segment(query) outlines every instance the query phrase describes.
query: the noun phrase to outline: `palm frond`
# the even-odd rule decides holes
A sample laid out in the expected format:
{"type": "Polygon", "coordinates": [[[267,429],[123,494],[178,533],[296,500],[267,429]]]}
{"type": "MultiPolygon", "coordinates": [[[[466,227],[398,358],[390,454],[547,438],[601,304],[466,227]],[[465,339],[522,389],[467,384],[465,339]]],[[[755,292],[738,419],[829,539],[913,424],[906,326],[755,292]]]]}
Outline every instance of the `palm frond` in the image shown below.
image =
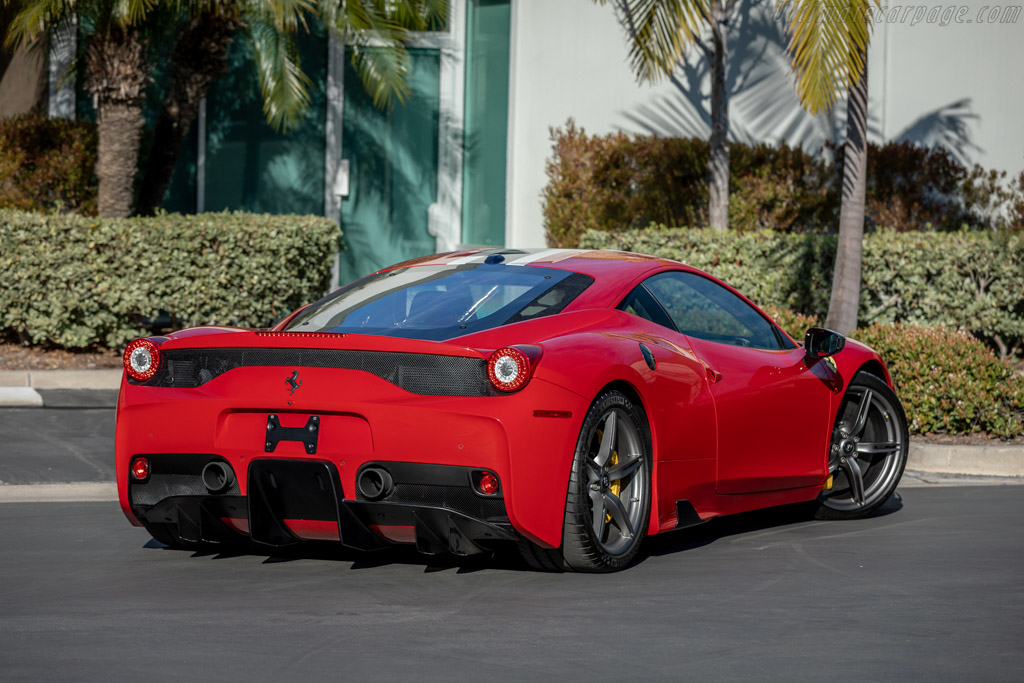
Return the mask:
{"type": "Polygon", "coordinates": [[[448,0],[398,0],[388,4],[385,8],[387,14],[395,23],[411,31],[419,31],[440,30],[446,26],[448,18],[448,0]]]}
{"type": "Polygon", "coordinates": [[[111,18],[114,23],[122,25],[136,25],[144,21],[147,15],[157,4],[157,0],[116,0],[113,4],[111,14],[111,18]]]}
{"type": "Polygon", "coordinates": [[[404,42],[407,38],[407,30],[388,14],[389,3],[378,0],[320,0],[317,5],[325,25],[337,35],[347,42],[353,36],[360,36],[365,43],[371,37],[383,42],[398,41],[404,42]]]}
{"type": "Polygon", "coordinates": [[[879,7],[878,0],[781,0],[779,8],[786,20],[789,37],[788,50],[791,56],[797,93],[803,106],[812,114],[830,109],[835,103],[861,75],[865,67],[863,56],[869,43],[871,27],[870,14],[879,7]]]}
{"type": "Polygon", "coordinates": [[[411,91],[408,85],[408,55],[403,45],[397,44],[390,46],[368,46],[352,45],[352,64],[360,78],[366,91],[371,94],[375,106],[382,109],[393,107],[395,102],[402,103],[406,101],[411,91]]]}
{"type": "Polygon", "coordinates": [[[410,28],[425,27],[430,15],[415,7],[425,3],[421,0],[346,0],[321,0],[319,6],[324,22],[340,40],[349,46],[352,52],[352,64],[368,93],[372,96],[375,106],[382,108],[393,106],[395,102],[404,103],[410,92],[407,82],[409,66],[405,48],[410,28]],[[420,12],[419,19],[413,20],[407,12],[420,12]]]}
{"type": "MultiPolygon", "coordinates": [[[[75,6],[74,0],[33,0],[20,3],[20,8],[8,27],[7,33],[4,43],[6,47],[13,47],[30,43],[40,36],[55,28],[66,30],[68,26],[73,26],[75,6]]],[[[5,5],[13,5],[13,2],[5,2],[5,5]]]]}
{"type": "Polygon", "coordinates": [[[316,11],[316,2],[312,0],[250,0],[254,10],[259,15],[272,18],[272,22],[278,31],[286,31],[293,32],[300,28],[306,28],[305,15],[316,11]]]}
{"type": "Polygon", "coordinates": [[[301,69],[297,47],[292,34],[278,29],[273,18],[250,15],[248,23],[248,36],[252,44],[263,101],[263,112],[267,120],[275,129],[285,131],[293,127],[301,120],[309,106],[310,98],[308,91],[312,81],[301,69]]]}
{"type": "MultiPolygon", "coordinates": [[[[631,43],[629,57],[633,71],[641,81],[657,82],[671,74],[689,47],[699,41],[701,31],[708,23],[711,0],[612,0],[619,17],[629,35],[631,43]]],[[[609,0],[595,0],[603,5],[609,0]]]]}

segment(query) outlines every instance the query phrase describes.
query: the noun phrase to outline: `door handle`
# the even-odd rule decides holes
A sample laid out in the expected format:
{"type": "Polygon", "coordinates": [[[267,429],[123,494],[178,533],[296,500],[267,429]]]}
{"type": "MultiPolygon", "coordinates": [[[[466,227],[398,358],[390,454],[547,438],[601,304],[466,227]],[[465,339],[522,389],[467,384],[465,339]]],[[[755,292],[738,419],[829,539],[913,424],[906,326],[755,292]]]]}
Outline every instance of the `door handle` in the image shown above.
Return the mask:
{"type": "Polygon", "coordinates": [[[707,378],[710,383],[716,383],[722,379],[722,374],[714,369],[708,364],[702,361],[702,365],[704,366],[707,378]]]}

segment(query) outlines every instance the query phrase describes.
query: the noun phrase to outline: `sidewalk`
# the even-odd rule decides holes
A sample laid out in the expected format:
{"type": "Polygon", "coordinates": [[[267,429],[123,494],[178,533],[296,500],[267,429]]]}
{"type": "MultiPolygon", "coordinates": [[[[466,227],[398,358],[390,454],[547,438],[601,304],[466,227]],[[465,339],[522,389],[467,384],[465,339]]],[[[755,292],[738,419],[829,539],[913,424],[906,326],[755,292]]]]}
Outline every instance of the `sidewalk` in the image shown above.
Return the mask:
{"type": "MultiPolygon", "coordinates": [[[[119,369],[98,370],[0,371],[0,407],[93,408],[115,408],[122,373],[119,369]]],[[[911,440],[907,466],[908,470],[926,475],[921,481],[929,482],[930,475],[968,475],[985,477],[1024,478],[1024,446],[979,445],[951,445],[927,443],[911,440]]]]}
{"type": "Polygon", "coordinates": [[[119,369],[104,370],[47,370],[43,371],[9,370],[0,370],[0,407],[114,407],[123,371],[119,369]]]}

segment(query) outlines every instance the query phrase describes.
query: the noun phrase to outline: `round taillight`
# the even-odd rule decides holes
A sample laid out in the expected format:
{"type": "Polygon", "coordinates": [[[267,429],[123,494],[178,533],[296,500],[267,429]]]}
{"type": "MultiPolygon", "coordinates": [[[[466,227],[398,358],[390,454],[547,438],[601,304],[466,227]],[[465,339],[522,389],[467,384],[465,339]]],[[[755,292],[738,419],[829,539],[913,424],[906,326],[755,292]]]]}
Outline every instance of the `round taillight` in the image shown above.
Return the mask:
{"type": "Polygon", "coordinates": [[[137,381],[145,381],[153,377],[159,368],[161,360],[159,350],[155,343],[148,339],[138,339],[131,342],[125,350],[123,360],[125,369],[129,377],[137,381]]]}
{"type": "Polygon", "coordinates": [[[484,472],[480,477],[478,484],[480,492],[486,495],[493,495],[498,492],[500,487],[498,478],[492,473],[488,472],[484,472]]]}
{"type": "Polygon", "coordinates": [[[131,474],[134,479],[138,481],[145,481],[150,476],[150,465],[148,458],[140,457],[133,460],[131,466],[131,474]]]}
{"type": "Polygon", "coordinates": [[[531,365],[527,356],[519,349],[512,347],[507,347],[496,350],[490,357],[487,366],[488,377],[493,386],[502,392],[512,392],[520,389],[528,382],[531,372],[531,365]]]}

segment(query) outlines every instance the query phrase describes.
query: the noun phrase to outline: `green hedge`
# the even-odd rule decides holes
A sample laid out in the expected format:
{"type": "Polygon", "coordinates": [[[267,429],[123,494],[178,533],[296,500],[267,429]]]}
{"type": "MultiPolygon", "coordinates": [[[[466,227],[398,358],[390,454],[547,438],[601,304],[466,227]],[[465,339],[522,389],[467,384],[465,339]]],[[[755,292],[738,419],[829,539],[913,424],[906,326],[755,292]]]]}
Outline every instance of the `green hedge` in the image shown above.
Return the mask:
{"type": "Polygon", "coordinates": [[[874,348],[886,360],[907,413],[911,432],[923,434],[936,433],[956,434],[987,433],[991,436],[1010,438],[1024,433],[1024,376],[1015,373],[1011,365],[998,359],[982,342],[965,333],[942,327],[928,328],[897,324],[893,325],[874,325],[855,331],[852,336],[874,348]]]}
{"type": "MultiPolygon", "coordinates": [[[[1024,346],[1024,233],[959,231],[951,233],[882,231],[865,235],[859,325],[904,322],[925,326],[944,325],[965,329],[991,342],[1004,358],[1012,356],[1024,346]]],[[[770,232],[742,233],[655,227],[618,233],[590,231],[581,238],[580,247],[607,248],[651,254],[678,260],[715,275],[740,290],[758,304],[777,307],[823,318],[828,308],[836,243],[834,235],[779,233],[770,232]]]]}
{"type": "Polygon", "coordinates": [[[321,296],[329,286],[332,254],[341,247],[339,226],[328,219],[309,216],[279,216],[238,213],[211,213],[195,215],[162,214],[152,218],[106,219],[0,210],[0,331],[13,332],[31,342],[74,348],[95,344],[117,346],[145,332],[143,322],[165,311],[177,326],[212,324],[262,327],[301,304],[321,296]]]}
{"type": "MultiPolygon", "coordinates": [[[[908,417],[911,434],[959,434],[986,433],[992,437],[1011,438],[1024,433],[1024,375],[1015,372],[1011,364],[1000,360],[979,340],[961,331],[941,326],[927,327],[898,323],[894,324],[877,324],[856,330],[850,335],[880,352],[895,382],[908,417]]],[[[822,324],[820,319],[775,307],[767,307],[766,311],[794,338],[800,340],[809,327],[822,324]]]]}

